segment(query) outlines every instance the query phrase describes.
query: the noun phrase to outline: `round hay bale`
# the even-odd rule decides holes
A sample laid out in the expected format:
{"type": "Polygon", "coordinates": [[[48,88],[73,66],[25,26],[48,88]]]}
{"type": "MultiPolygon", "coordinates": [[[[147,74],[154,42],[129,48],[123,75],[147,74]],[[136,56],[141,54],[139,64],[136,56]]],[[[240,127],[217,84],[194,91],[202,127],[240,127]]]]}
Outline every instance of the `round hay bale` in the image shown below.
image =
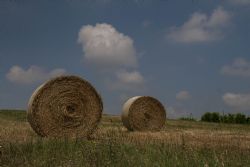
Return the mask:
{"type": "Polygon", "coordinates": [[[163,105],[156,99],[152,97],[146,96],[137,96],[132,98],[131,98],[125,103],[123,107],[122,118],[123,125],[129,130],[132,131],[157,131],[161,129],[164,125],[166,120],[166,112],[163,105]]]}
{"type": "Polygon", "coordinates": [[[43,137],[78,137],[76,138],[88,137],[96,128],[101,118],[102,114],[103,104],[101,98],[93,86],[87,81],[79,77],[75,76],[61,76],[48,81],[43,84],[36,89],[32,95],[29,101],[28,105],[27,116],[28,121],[35,132],[39,135],[43,137]]]}

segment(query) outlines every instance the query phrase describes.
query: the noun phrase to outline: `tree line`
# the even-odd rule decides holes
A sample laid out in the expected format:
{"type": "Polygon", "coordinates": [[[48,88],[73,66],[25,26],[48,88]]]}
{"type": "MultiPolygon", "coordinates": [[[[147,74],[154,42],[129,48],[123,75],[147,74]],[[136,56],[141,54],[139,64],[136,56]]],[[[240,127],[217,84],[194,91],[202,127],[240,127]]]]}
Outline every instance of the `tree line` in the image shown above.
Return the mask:
{"type": "Polygon", "coordinates": [[[229,114],[221,114],[217,112],[207,112],[203,114],[201,118],[201,121],[209,122],[224,123],[228,123],[245,124],[250,124],[250,118],[248,115],[248,118],[245,114],[239,113],[233,114],[227,113],[229,114]]]}

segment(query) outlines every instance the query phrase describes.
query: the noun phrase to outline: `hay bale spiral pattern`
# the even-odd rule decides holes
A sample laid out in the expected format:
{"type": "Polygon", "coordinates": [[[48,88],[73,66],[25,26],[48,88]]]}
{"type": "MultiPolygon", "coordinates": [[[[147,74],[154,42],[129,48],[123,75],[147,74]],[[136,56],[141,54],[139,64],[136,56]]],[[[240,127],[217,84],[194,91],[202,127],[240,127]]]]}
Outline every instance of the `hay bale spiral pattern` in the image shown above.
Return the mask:
{"type": "Polygon", "coordinates": [[[124,125],[128,130],[133,131],[158,131],[164,126],[166,119],[166,112],[163,105],[156,99],[152,97],[148,96],[137,96],[132,98],[131,98],[124,104],[123,108],[122,117],[122,121],[124,125]]]}
{"type": "Polygon", "coordinates": [[[60,76],[49,81],[45,83],[36,89],[32,95],[29,101],[27,113],[27,117],[28,121],[35,132],[39,135],[45,137],[88,137],[96,128],[101,118],[102,114],[103,106],[101,98],[95,89],[90,83],[83,79],[79,77],[75,76],[60,76]]]}

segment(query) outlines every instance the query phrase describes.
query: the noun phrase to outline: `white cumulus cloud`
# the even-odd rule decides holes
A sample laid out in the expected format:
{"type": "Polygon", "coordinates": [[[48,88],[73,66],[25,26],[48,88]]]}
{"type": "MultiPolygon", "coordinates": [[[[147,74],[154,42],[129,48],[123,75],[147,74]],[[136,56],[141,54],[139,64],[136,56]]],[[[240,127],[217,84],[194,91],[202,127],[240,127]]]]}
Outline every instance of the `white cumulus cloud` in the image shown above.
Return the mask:
{"type": "Polygon", "coordinates": [[[123,83],[132,84],[142,84],[144,81],[144,79],[142,75],[137,71],[128,72],[126,71],[119,71],[121,72],[117,72],[116,77],[117,75],[118,80],[123,83]]]}
{"type": "Polygon", "coordinates": [[[224,75],[236,76],[245,77],[250,77],[250,62],[242,58],[237,58],[239,59],[235,59],[233,63],[230,65],[226,65],[222,67],[221,72],[224,75]]]}
{"type": "Polygon", "coordinates": [[[229,93],[225,93],[227,94],[223,95],[223,100],[228,106],[233,107],[236,109],[243,110],[250,110],[250,94],[241,94],[229,93]]]}
{"type": "Polygon", "coordinates": [[[134,67],[137,65],[136,52],[133,41],[130,37],[123,34],[117,31],[113,26],[109,24],[104,23],[102,24],[97,24],[94,26],[90,25],[86,25],[81,28],[79,34],[78,38],[78,42],[81,43],[83,48],[85,61],[92,64],[99,66],[112,67],[110,66],[121,67],[134,67]]]}
{"type": "Polygon", "coordinates": [[[214,10],[212,14],[210,16],[203,13],[197,12],[193,13],[189,19],[182,26],[178,27],[172,27],[168,33],[167,38],[176,42],[190,43],[195,42],[204,42],[218,40],[222,38],[223,36],[223,28],[229,24],[231,16],[230,16],[229,12],[225,11],[222,7],[218,7],[218,8],[214,10]]]}
{"type": "Polygon", "coordinates": [[[189,100],[191,97],[190,93],[187,91],[181,91],[176,94],[176,99],[181,101],[185,100],[189,100]]]}
{"type": "Polygon", "coordinates": [[[42,68],[34,65],[27,69],[23,69],[22,67],[16,65],[16,66],[11,67],[9,71],[6,75],[7,79],[12,82],[14,83],[25,84],[30,84],[38,82],[43,81],[52,77],[53,77],[65,74],[66,72],[66,70],[64,69],[58,68],[48,72],[46,71],[42,68]]]}
{"type": "Polygon", "coordinates": [[[114,82],[110,83],[112,82],[109,83],[109,88],[116,90],[143,90],[144,88],[145,80],[141,73],[135,70],[130,72],[125,70],[120,70],[122,71],[117,72],[115,76],[114,82]]]}

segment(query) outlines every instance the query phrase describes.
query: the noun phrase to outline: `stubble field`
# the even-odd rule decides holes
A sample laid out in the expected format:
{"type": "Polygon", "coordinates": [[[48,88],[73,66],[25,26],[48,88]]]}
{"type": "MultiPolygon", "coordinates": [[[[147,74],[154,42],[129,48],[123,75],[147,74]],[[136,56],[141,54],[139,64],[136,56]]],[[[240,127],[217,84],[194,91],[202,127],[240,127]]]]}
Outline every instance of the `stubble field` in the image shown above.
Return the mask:
{"type": "Polygon", "coordinates": [[[191,167],[230,166],[235,167],[250,166],[250,125],[245,125],[223,124],[173,120],[167,120],[165,127],[159,132],[128,132],[123,126],[118,116],[113,116],[103,115],[102,120],[98,128],[89,139],[70,139],[66,138],[62,139],[44,138],[38,137],[31,128],[26,120],[26,113],[23,111],[6,111],[2,110],[0,113],[0,167],[11,166],[60,166],[64,167],[79,166],[147,166],[168,166],[173,167],[177,166],[184,167],[191,167]]]}

